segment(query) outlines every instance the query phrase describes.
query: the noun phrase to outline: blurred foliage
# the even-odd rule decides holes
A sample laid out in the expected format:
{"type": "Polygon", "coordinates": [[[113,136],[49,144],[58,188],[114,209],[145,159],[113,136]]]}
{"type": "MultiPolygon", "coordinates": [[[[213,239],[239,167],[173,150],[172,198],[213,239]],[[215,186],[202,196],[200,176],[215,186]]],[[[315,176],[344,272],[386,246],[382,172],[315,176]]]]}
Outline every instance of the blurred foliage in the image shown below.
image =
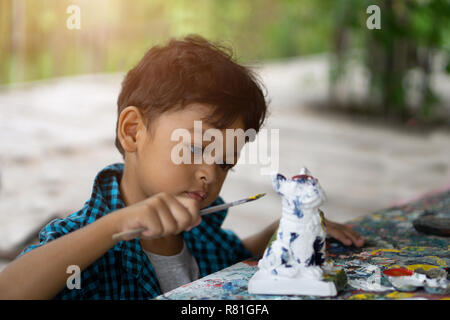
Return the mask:
{"type": "Polygon", "coordinates": [[[237,58],[242,62],[247,62],[309,54],[330,50],[329,38],[332,27],[331,14],[328,9],[333,0],[312,1],[272,0],[244,1],[240,0],[197,0],[193,1],[181,0],[92,0],[0,0],[0,83],[8,83],[83,73],[126,71],[134,65],[150,47],[158,43],[165,42],[171,37],[180,37],[187,34],[196,33],[214,41],[220,41],[232,46],[235,50],[237,58]],[[79,5],[81,14],[81,29],[70,30],[65,26],[70,14],[65,11],[72,4],[79,5]]]}
{"type": "Polygon", "coordinates": [[[334,38],[335,42],[333,49],[336,59],[331,69],[333,87],[352,69],[348,65],[356,60],[363,62],[368,72],[367,76],[369,80],[368,94],[360,105],[356,107],[372,113],[381,113],[387,118],[405,119],[413,118],[423,121],[431,120],[434,110],[438,105],[439,100],[431,86],[431,77],[434,72],[450,72],[450,0],[349,0],[336,2],[335,16],[336,26],[334,38]],[[381,29],[371,29],[363,27],[370,14],[365,12],[368,5],[378,5],[381,13],[381,29]]]}
{"type": "Polygon", "coordinates": [[[214,41],[218,41],[234,47],[238,62],[249,63],[270,59],[276,59],[327,52],[331,53],[331,98],[337,91],[337,84],[351,72],[351,66],[355,61],[364,65],[367,73],[368,85],[367,95],[358,107],[375,112],[382,112],[387,116],[407,118],[415,114],[423,118],[430,117],[438,100],[430,85],[431,75],[435,68],[435,54],[443,54],[444,62],[440,68],[450,71],[448,55],[450,48],[450,0],[248,0],[94,0],[0,0],[0,84],[35,80],[61,76],[88,73],[128,71],[151,46],[165,42],[170,38],[195,33],[214,41]],[[381,30],[369,30],[366,26],[367,6],[377,4],[381,10],[381,30]],[[79,6],[81,14],[81,29],[67,29],[66,22],[70,15],[66,10],[71,5],[79,6]]]}

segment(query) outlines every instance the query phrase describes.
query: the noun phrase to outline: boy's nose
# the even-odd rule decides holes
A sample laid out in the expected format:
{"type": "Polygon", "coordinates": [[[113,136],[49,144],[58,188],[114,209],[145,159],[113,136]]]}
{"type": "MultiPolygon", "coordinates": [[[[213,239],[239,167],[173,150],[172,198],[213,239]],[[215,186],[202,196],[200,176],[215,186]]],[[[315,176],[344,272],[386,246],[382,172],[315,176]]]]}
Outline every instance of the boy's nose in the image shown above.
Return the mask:
{"type": "Polygon", "coordinates": [[[196,172],[196,177],[199,181],[200,180],[206,184],[210,184],[215,182],[216,178],[215,167],[214,165],[203,164],[198,167],[198,168],[196,172]]]}

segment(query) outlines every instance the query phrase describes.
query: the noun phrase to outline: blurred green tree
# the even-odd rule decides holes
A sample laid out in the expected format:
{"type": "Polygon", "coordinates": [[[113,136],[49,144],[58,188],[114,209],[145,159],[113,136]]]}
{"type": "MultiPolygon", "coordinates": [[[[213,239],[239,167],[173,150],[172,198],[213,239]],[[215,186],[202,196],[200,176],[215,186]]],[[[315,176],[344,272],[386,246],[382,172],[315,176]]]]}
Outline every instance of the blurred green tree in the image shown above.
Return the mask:
{"type": "Polygon", "coordinates": [[[330,50],[329,36],[332,26],[331,13],[328,9],[334,0],[307,1],[301,0],[263,0],[253,1],[231,0],[198,0],[194,1],[180,0],[137,0],[131,1],[123,0],[73,0],[69,2],[53,0],[0,0],[0,83],[11,83],[84,73],[125,71],[132,67],[152,45],[166,41],[171,37],[181,37],[188,34],[197,33],[211,40],[223,42],[234,47],[237,57],[242,62],[251,62],[269,59],[275,59],[322,52],[330,50]],[[66,21],[69,16],[66,12],[67,7],[72,4],[79,5],[81,14],[81,30],[71,30],[66,27],[66,21]]]}
{"type": "Polygon", "coordinates": [[[356,107],[368,112],[382,113],[386,118],[393,118],[405,120],[412,117],[424,121],[431,120],[434,110],[439,106],[439,100],[432,88],[430,79],[433,72],[450,71],[450,0],[348,0],[335,2],[335,30],[333,51],[335,55],[331,70],[332,95],[336,94],[336,86],[350,69],[349,64],[355,60],[363,62],[368,72],[369,82],[368,94],[362,103],[356,107]],[[366,13],[366,7],[376,4],[381,10],[381,29],[370,29],[366,27],[366,21],[370,15],[366,13]]]}
{"type": "Polygon", "coordinates": [[[450,72],[449,54],[450,50],[450,0],[263,0],[253,1],[231,0],[170,0],[133,0],[73,0],[69,2],[53,0],[0,0],[0,83],[11,83],[84,73],[109,72],[121,72],[129,70],[151,46],[166,41],[171,37],[180,37],[193,33],[234,46],[237,60],[244,63],[328,52],[333,52],[330,73],[330,95],[334,103],[339,82],[351,73],[354,61],[365,66],[368,83],[367,95],[358,108],[371,112],[382,113],[387,117],[406,119],[412,116],[426,119],[435,114],[439,101],[431,86],[432,75],[445,69],[450,72]],[[66,29],[67,7],[71,3],[81,8],[81,30],[66,29]],[[371,30],[366,27],[367,7],[375,4],[381,8],[381,30],[371,30]]]}

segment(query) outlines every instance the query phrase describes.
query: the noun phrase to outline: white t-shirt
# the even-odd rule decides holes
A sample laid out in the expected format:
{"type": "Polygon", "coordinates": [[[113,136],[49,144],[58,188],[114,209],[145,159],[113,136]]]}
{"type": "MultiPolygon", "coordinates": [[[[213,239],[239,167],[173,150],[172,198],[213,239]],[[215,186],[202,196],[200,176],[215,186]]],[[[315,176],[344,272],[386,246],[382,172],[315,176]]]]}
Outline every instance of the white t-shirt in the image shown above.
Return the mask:
{"type": "Polygon", "coordinates": [[[197,280],[199,277],[199,269],[196,261],[183,240],[183,248],[178,254],[170,256],[164,256],[152,253],[148,251],[144,250],[154,268],[156,274],[162,291],[164,293],[190,282],[197,280]]]}

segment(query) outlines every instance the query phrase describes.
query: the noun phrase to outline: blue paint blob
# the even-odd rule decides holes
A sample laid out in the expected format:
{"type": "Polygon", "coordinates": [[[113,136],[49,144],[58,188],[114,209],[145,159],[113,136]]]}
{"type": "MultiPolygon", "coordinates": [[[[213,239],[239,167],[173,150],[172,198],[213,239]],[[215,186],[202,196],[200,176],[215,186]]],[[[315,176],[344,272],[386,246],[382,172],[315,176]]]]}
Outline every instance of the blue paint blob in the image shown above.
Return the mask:
{"type": "Polygon", "coordinates": [[[297,197],[293,202],[294,202],[294,205],[293,214],[299,218],[299,219],[303,217],[303,213],[300,208],[300,202],[297,197]]]}
{"type": "Polygon", "coordinates": [[[286,248],[282,248],[282,254],[281,256],[282,264],[286,264],[289,258],[288,250],[286,248]]]}
{"type": "Polygon", "coordinates": [[[313,245],[314,251],[314,255],[310,258],[313,259],[313,263],[316,265],[322,265],[324,262],[325,261],[323,253],[321,251],[324,245],[324,239],[320,237],[316,237],[316,238],[313,245]]]}
{"type": "Polygon", "coordinates": [[[315,258],[315,253],[313,253],[310,258],[306,261],[307,266],[310,266],[314,264],[315,258]]]}
{"type": "Polygon", "coordinates": [[[227,282],[222,285],[222,289],[229,291],[233,289],[233,285],[232,282],[227,282]]]}
{"type": "Polygon", "coordinates": [[[267,249],[266,254],[265,256],[269,256],[272,250],[272,247],[271,246],[267,249]]]}
{"type": "Polygon", "coordinates": [[[297,239],[299,235],[298,233],[292,232],[290,234],[290,243],[291,243],[297,239]]]}

